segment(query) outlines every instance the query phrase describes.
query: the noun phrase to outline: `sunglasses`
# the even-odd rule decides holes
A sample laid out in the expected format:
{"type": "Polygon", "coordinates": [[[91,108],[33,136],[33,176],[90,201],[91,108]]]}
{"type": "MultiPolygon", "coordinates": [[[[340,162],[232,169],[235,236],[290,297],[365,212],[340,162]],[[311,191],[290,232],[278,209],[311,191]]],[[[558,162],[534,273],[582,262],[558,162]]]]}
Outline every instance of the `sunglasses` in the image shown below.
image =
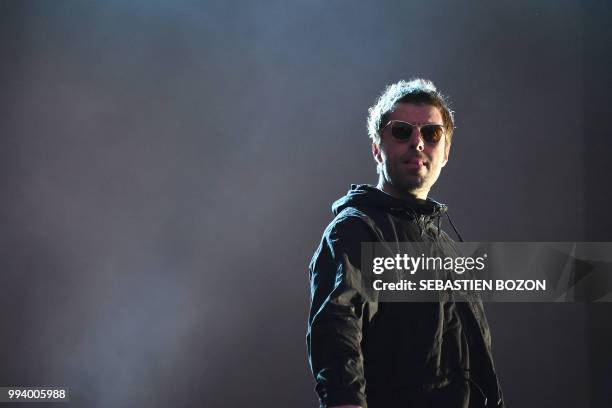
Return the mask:
{"type": "Polygon", "coordinates": [[[418,129],[425,142],[432,144],[436,144],[441,140],[444,135],[444,129],[443,125],[437,124],[427,124],[417,125],[406,122],[396,120],[392,120],[385,125],[382,130],[383,131],[388,127],[390,127],[391,133],[394,138],[401,141],[409,140],[415,128],[418,129]]]}

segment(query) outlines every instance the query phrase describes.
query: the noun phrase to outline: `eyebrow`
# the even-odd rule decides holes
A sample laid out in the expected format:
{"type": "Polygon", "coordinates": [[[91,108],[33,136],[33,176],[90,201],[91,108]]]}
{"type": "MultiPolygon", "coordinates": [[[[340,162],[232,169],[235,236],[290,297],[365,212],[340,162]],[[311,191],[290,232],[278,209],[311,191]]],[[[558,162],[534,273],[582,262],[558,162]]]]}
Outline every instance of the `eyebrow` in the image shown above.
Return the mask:
{"type": "Polygon", "coordinates": [[[442,123],[433,123],[429,122],[421,123],[414,123],[401,120],[391,120],[387,122],[386,126],[392,122],[397,122],[409,124],[411,125],[420,127],[428,125],[444,126],[444,124],[442,123]]]}

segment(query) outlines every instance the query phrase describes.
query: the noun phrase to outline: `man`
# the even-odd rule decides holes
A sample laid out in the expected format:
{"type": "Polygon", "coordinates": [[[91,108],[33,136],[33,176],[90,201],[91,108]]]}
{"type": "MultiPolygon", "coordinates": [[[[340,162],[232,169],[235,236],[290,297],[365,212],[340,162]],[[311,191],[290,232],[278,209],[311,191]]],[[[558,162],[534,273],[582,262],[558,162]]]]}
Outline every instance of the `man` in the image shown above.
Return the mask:
{"type": "Polygon", "coordinates": [[[362,408],[399,407],[406,408],[439,407],[503,407],[502,394],[492,360],[490,333],[480,301],[454,302],[448,299],[433,303],[391,303],[375,301],[365,293],[361,272],[361,242],[417,242],[453,243],[451,239],[439,229],[440,217],[446,213],[446,206],[427,197],[448,160],[455,121],[444,96],[438,92],[432,82],[420,78],[389,85],[375,105],[369,109],[368,130],[379,177],[378,186],[353,185],[347,195],[336,201],[332,207],[335,217],[327,228],[310,264],[311,302],[307,339],[309,357],[322,407],[362,408]]]}

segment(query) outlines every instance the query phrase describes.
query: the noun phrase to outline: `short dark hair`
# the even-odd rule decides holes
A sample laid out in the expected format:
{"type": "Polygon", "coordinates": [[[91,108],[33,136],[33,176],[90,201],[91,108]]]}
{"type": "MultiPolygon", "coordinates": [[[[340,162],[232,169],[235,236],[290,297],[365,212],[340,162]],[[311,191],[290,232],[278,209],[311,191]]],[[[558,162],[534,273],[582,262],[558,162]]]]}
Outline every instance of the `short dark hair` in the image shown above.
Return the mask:
{"type": "Polygon", "coordinates": [[[381,128],[387,124],[388,117],[398,103],[428,104],[439,108],[443,121],[447,152],[450,146],[454,129],[454,115],[449,106],[448,98],[440,93],[436,88],[432,81],[420,78],[415,78],[408,81],[402,80],[387,86],[374,105],[369,108],[367,124],[369,136],[376,145],[380,144],[381,137],[380,132],[381,128]]]}

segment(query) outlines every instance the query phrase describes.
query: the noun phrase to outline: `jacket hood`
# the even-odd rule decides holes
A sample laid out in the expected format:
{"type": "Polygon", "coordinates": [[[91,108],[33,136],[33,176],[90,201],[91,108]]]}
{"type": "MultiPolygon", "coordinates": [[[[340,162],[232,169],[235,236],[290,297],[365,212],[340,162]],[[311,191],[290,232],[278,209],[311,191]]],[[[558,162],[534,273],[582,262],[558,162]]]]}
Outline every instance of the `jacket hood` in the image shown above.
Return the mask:
{"type": "Polygon", "coordinates": [[[347,194],[334,202],[332,206],[332,212],[336,215],[346,208],[351,207],[377,207],[386,209],[388,211],[394,211],[409,212],[430,217],[440,217],[449,209],[446,205],[429,198],[425,200],[415,198],[407,199],[399,199],[373,186],[365,184],[356,185],[352,184],[347,194]]]}

